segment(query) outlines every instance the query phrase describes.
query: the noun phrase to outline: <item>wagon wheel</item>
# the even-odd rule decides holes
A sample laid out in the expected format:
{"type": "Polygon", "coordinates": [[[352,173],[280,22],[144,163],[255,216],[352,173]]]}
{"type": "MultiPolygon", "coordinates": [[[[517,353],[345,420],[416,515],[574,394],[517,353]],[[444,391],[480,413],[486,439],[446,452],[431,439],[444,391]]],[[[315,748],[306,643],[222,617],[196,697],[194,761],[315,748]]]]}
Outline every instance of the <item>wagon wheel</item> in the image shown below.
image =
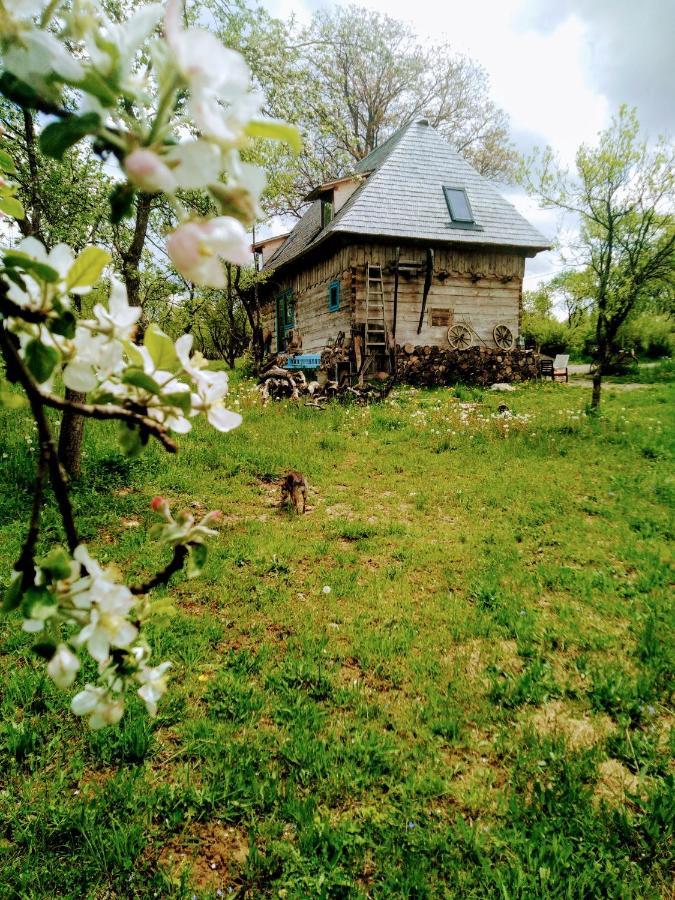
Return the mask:
{"type": "Polygon", "coordinates": [[[514,342],[512,332],[506,325],[500,324],[494,327],[493,331],[493,335],[495,343],[498,347],[504,350],[512,349],[514,342]]]}
{"type": "Polygon", "coordinates": [[[462,324],[458,324],[450,327],[447,333],[448,342],[451,348],[457,350],[464,350],[470,347],[472,342],[471,336],[471,332],[467,326],[462,324]]]}

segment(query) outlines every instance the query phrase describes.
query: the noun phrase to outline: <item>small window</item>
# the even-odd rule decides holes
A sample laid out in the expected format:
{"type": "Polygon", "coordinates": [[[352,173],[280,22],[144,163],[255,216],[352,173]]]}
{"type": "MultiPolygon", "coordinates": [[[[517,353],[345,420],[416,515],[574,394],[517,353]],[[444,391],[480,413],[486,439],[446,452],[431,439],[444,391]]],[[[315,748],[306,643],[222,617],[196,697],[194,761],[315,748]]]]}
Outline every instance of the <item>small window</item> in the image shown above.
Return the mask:
{"type": "Polygon", "coordinates": [[[329,284],[328,291],[328,307],[329,311],[338,311],[340,307],[340,281],[334,281],[329,284]]]}
{"type": "Polygon", "coordinates": [[[456,223],[461,223],[474,224],[474,218],[468,198],[465,189],[444,186],[443,188],[448,208],[452,221],[456,223]]]}
{"type": "Polygon", "coordinates": [[[324,228],[332,221],[334,214],[333,192],[331,190],[330,194],[325,195],[321,200],[321,227],[324,228]]]}

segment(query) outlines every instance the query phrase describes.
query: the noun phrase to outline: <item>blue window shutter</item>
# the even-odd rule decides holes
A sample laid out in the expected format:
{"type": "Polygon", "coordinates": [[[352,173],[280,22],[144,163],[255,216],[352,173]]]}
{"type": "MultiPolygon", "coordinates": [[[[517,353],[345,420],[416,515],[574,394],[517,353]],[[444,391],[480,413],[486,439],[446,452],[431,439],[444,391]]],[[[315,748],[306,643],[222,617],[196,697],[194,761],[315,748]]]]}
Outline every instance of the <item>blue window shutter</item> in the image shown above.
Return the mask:
{"type": "Polygon", "coordinates": [[[340,290],[341,286],[339,280],[335,280],[328,285],[328,307],[329,311],[338,311],[340,307],[340,290]]]}

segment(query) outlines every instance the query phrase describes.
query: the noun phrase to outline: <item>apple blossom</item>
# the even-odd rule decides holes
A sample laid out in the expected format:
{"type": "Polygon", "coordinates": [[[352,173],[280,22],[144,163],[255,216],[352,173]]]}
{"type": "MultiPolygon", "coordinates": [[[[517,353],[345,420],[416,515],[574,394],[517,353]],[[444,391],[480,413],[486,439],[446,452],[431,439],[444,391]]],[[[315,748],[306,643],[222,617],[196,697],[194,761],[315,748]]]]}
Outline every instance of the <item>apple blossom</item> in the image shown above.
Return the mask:
{"type": "Polygon", "coordinates": [[[182,3],[178,0],[169,0],[166,7],[165,20],[165,34],[167,43],[174,55],[176,64],[181,74],[191,89],[198,92],[206,90],[224,99],[234,99],[250,87],[250,71],[241,54],[224,46],[215,36],[206,30],[192,27],[187,29],[182,29],[181,18],[182,3]]]}
{"type": "Polygon", "coordinates": [[[122,648],[128,647],[138,635],[138,628],[127,620],[128,615],[135,603],[133,596],[125,586],[115,584],[107,594],[98,598],[98,602],[92,608],[89,622],[74,639],[77,645],[85,644],[91,656],[99,662],[103,662],[109,657],[111,647],[122,648]]]}
{"type": "MultiPolygon", "coordinates": [[[[28,84],[38,96],[33,109],[54,111],[47,121],[39,120],[41,150],[54,156],[83,139],[94,140],[96,151],[119,160],[125,182],[114,190],[116,200],[133,202],[134,190],[165,194],[178,222],[166,245],[176,268],[193,283],[219,288],[225,286],[224,261],[246,266],[251,258],[246,225],[260,215],[259,198],[265,182],[261,170],[241,160],[238,149],[247,142],[248,123],[261,115],[262,97],[251,89],[251,75],[243,57],[200,28],[182,28],[180,0],[168,0],[163,37],[157,31],[163,8],[158,4],[143,5],[123,22],[112,22],[95,0],[77,0],[71,4],[32,0],[0,1],[2,69],[28,84]],[[190,217],[175,195],[178,191],[206,189],[221,215],[200,219],[190,217]],[[64,89],[68,90],[69,108],[63,105],[64,89]]],[[[141,310],[130,306],[123,285],[112,277],[109,300],[95,304],[90,318],[77,320],[70,296],[88,294],[112,258],[108,252],[90,245],[77,255],[64,243],[49,250],[30,236],[1,251],[0,287],[9,311],[0,320],[3,356],[16,369],[34,410],[55,406],[122,421],[125,452],[135,452],[152,434],[172,449],[165,432],[188,432],[193,417],[203,414],[214,428],[225,432],[240,424],[242,416],[223,408],[229,382],[225,373],[211,372],[199,352],[191,356],[192,338],[186,334],[174,342],[152,324],[146,328],[143,347],[133,342],[141,310]],[[95,409],[47,393],[60,375],[67,388],[91,394],[95,409]]],[[[168,662],[148,667],[151,651],[142,631],[151,606],[139,595],[167,579],[172,564],[149,581],[130,590],[76,542],[73,512],[51,441],[40,440],[72,553],[58,546],[38,560],[27,542],[6,593],[5,606],[22,612],[24,631],[42,634],[37,650],[49,659],[46,672],[61,689],[72,686],[87,652],[98,664],[98,677],[72,698],[71,709],[94,729],[118,723],[123,714],[126,692],[135,688],[152,716],[166,688],[168,662]]],[[[173,516],[166,500],[156,497],[151,506],[164,520],[151,530],[178,560],[186,561],[188,578],[198,574],[206,559],[205,541],[217,533],[210,526],[223,515],[215,510],[198,519],[186,511],[173,516]]],[[[0,179],[4,215],[22,219],[23,210],[6,175],[14,174],[11,159],[3,152],[0,179]]],[[[49,417],[35,416],[49,433],[49,417]]],[[[110,216],[126,215],[116,205],[110,216]]]]}
{"type": "Polygon", "coordinates": [[[142,685],[137,692],[146,705],[148,712],[151,716],[155,716],[157,712],[157,706],[158,702],[166,691],[167,687],[167,681],[166,672],[171,667],[171,663],[167,661],[162,663],[156,667],[145,667],[136,674],[136,678],[142,685]]]}
{"type": "Polygon", "coordinates": [[[250,261],[250,240],[242,224],[232,217],[223,216],[204,222],[187,222],[176,229],[167,239],[167,250],[175,266],[187,280],[215,288],[224,288],[226,283],[222,260],[228,261],[238,265],[247,265],[250,261]]]}
{"type": "Polygon", "coordinates": [[[192,405],[194,410],[204,412],[210,424],[219,431],[226,432],[239,426],[242,421],[241,415],[224,408],[223,400],[228,390],[228,380],[225,372],[207,373],[197,382],[197,392],[193,394],[192,405]]]}
{"type": "Polygon", "coordinates": [[[130,182],[135,186],[147,192],[173,192],[176,187],[175,179],[171,171],[156,152],[143,148],[137,148],[124,158],[124,168],[130,182]]]}
{"type": "Polygon", "coordinates": [[[47,671],[49,675],[58,687],[63,688],[67,688],[71,686],[75,679],[77,673],[80,668],[80,662],[77,656],[64,644],[60,644],[47,666],[47,671]]]}
{"type": "Polygon", "coordinates": [[[131,307],[128,302],[126,288],[118,279],[112,278],[107,310],[102,304],[95,305],[93,311],[97,324],[99,333],[106,335],[113,339],[122,341],[131,339],[135,330],[135,326],[141,315],[141,309],[137,307],[131,307]]]}
{"type": "Polygon", "coordinates": [[[108,725],[113,725],[119,722],[124,712],[124,701],[120,698],[114,699],[106,688],[87,684],[84,690],[75,695],[71,703],[71,708],[74,714],[80,716],[87,716],[89,727],[93,730],[97,730],[108,725]]]}

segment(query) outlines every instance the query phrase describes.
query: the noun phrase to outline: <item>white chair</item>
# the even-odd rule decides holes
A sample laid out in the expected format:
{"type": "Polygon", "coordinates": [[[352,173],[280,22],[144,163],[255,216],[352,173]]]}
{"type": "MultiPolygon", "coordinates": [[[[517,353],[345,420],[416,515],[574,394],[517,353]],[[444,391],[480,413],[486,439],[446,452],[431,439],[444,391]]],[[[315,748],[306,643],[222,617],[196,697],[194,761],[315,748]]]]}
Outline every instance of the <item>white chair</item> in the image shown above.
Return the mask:
{"type": "Polygon", "coordinates": [[[568,369],[569,355],[558,354],[554,359],[553,364],[553,380],[559,377],[564,377],[566,383],[568,380],[568,369]]]}

